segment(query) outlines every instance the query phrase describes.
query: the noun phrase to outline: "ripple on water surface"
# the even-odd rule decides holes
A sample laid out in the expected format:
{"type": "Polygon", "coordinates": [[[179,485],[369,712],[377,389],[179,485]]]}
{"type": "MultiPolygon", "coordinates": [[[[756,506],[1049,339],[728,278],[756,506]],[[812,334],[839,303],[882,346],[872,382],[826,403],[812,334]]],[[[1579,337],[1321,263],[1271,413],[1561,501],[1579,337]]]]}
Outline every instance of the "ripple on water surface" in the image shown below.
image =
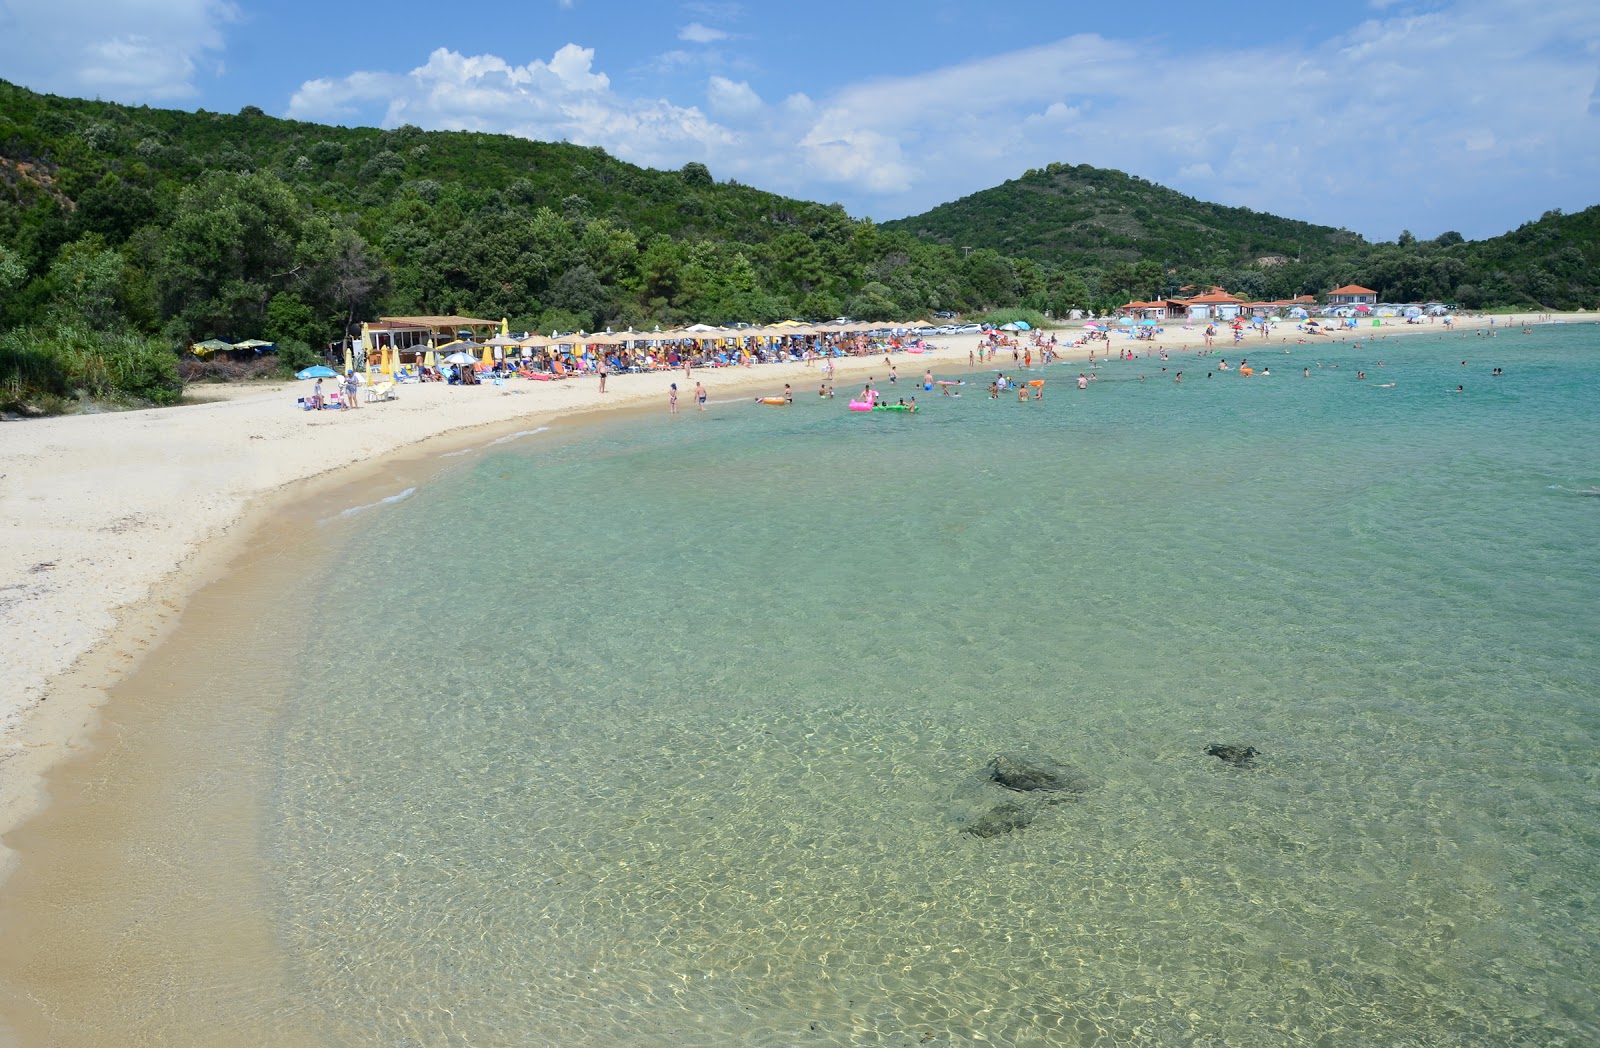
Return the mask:
{"type": "Polygon", "coordinates": [[[400,552],[325,582],[318,635],[294,669],[309,687],[283,723],[269,855],[293,976],[338,1043],[502,1044],[1159,1043],[1545,1043],[1598,1038],[1590,988],[1600,981],[1591,875],[1600,853],[1593,761],[1597,731],[1595,502],[1550,490],[1600,481],[1578,446],[1597,446],[1594,377],[1574,364],[1593,341],[1577,330],[1527,339],[1502,385],[1458,399],[1455,345],[1384,348],[1392,391],[1357,384],[1355,350],[1328,349],[1339,371],[1140,385],[1142,361],[1108,364],[1089,391],[1059,390],[1041,404],[938,398],[917,417],[849,417],[837,403],[646,421],[495,450],[406,500],[360,516],[362,548],[400,552]],[[984,775],[995,753],[1039,750],[1083,770],[1094,788],[1057,804],[1009,793],[984,775]],[[1021,831],[984,839],[960,831],[1007,799],[1035,815],[1021,831]],[[1250,743],[1264,753],[1250,769],[1205,756],[1210,741],[1250,743]],[[353,637],[379,664],[345,672],[353,637]]]}

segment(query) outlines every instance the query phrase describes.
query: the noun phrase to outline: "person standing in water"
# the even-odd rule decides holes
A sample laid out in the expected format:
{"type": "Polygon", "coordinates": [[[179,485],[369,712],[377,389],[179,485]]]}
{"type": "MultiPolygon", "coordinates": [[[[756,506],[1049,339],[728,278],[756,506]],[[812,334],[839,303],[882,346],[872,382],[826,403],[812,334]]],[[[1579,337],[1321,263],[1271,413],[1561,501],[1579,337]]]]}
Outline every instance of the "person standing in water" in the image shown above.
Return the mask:
{"type": "Polygon", "coordinates": [[[706,410],[707,392],[702,383],[697,381],[695,389],[695,394],[699,409],[702,412],[706,410]]]}
{"type": "Polygon", "coordinates": [[[672,383],[669,390],[669,413],[675,416],[678,412],[678,388],[676,383],[672,383]]]}

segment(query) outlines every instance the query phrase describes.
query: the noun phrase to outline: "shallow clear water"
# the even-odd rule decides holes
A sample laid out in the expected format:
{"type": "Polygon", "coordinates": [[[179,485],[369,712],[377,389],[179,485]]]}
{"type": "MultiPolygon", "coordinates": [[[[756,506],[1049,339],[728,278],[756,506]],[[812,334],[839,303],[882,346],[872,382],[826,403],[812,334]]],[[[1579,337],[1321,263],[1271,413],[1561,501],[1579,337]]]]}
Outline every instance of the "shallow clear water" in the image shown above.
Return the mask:
{"type": "Polygon", "coordinates": [[[1543,1044],[1599,1040],[1600,931],[1594,871],[1600,864],[1600,499],[1577,493],[1600,482],[1599,327],[1521,334],[1253,352],[1277,374],[1205,378],[1205,361],[1114,363],[1083,393],[1069,387],[1079,365],[1056,365],[1043,403],[924,397],[920,416],[852,416],[840,400],[771,410],[746,404],[506,442],[405,498],[325,525],[348,532],[353,551],[316,601],[318,640],[294,656],[303,688],[281,725],[266,858],[293,982],[338,1045],[911,1044],[983,1038],[997,1044],[1543,1044]],[[985,781],[991,756],[1041,752],[1086,772],[1097,785],[1077,801],[1046,805],[985,781]],[[1008,798],[1036,810],[1026,830],[982,840],[961,829],[1008,798]],[[1252,744],[1263,756],[1248,770],[1206,756],[1210,741],[1252,744]]]}

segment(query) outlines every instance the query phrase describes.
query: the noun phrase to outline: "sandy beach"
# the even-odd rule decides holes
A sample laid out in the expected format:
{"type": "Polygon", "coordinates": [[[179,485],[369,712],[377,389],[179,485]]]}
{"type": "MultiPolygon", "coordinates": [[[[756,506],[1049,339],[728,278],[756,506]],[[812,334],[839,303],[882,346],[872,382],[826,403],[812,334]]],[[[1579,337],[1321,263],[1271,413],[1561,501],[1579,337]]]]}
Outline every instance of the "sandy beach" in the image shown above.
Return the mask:
{"type": "MultiPolygon", "coordinates": [[[[815,397],[821,366],[797,364],[697,370],[691,380],[672,372],[611,376],[605,395],[593,376],[549,384],[515,380],[503,386],[404,385],[397,400],[346,411],[304,412],[295,407],[310,383],[193,387],[186,406],[8,423],[0,430],[6,452],[0,483],[6,541],[0,549],[0,624],[9,639],[0,661],[0,833],[14,826],[42,801],[42,771],[87,744],[106,688],[134,667],[181,610],[184,598],[225,566],[248,532],[247,514],[272,493],[297,492],[308,482],[345,483],[363,468],[392,458],[469,447],[518,429],[561,424],[598,409],[666,410],[668,383],[679,383],[681,411],[693,411],[693,381],[706,383],[714,412],[749,409],[743,398],[780,393],[791,382],[797,397],[815,397]],[[75,666],[79,669],[70,687],[62,679],[75,666]]],[[[1239,347],[1217,337],[1218,357],[1270,352],[1314,353],[1317,344],[1420,336],[1457,337],[1489,321],[1458,320],[1456,331],[1389,320],[1382,329],[1335,333],[1298,344],[1302,334],[1285,324],[1268,340],[1249,338],[1239,347]]],[[[967,371],[975,336],[943,338],[937,351],[894,358],[900,379],[895,395],[909,395],[925,367],[943,375],[967,371]]],[[[1181,370],[1181,355],[1205,344],[1201,328],[1169,328],[1153,343],[1114,336],[1109,348],[1150,355],[1158,347],[1173,352],[1171,370],[1181,370]]],[[[870,375],[885,385],[883,356],[839,359],[836,382],[841,401],[870,375]]],[[[1088,358],[1090,347],[1064,349],[1063,362],[1088,358]]],[[[1064,345],[1080,333],[1065,329],[1057,334],[1064,345]]],[[[1094,342],[1094,352],[1104,357],[1107,343],[1094,342]]],[[[996,365],[1009,371],[1009,352],[996,365]]]]}

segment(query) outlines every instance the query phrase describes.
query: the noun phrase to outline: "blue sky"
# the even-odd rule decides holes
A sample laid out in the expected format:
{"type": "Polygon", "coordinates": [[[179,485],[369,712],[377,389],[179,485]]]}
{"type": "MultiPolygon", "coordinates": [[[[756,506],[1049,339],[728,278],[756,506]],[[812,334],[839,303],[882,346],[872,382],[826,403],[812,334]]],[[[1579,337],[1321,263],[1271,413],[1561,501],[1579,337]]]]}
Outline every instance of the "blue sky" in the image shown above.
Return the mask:
{"type": "Polygon", "coordinates": [[[602,146],[618,157],[659,168],[704,161],[715,176],[844,207],[879,221],[915,213],[1054,161],[1119,168],[1200,198],[1357,230],[1378,241],[1408,229],[1425,238],[1453,228],[1472,238],[1496,235],[1555,207],[1572,212],[1600,202],[1600,5],[1590,0],[1393,0],[1305,5],[1242,0],[1105,4],[989,0],[625,3],[596,0],[494,0],[474,5],[268,0],[0,0],[0,77],[37,90],[151,105],[231,111],[252,103],[272,114],[329,123],[498,131],[602,146]]]}

